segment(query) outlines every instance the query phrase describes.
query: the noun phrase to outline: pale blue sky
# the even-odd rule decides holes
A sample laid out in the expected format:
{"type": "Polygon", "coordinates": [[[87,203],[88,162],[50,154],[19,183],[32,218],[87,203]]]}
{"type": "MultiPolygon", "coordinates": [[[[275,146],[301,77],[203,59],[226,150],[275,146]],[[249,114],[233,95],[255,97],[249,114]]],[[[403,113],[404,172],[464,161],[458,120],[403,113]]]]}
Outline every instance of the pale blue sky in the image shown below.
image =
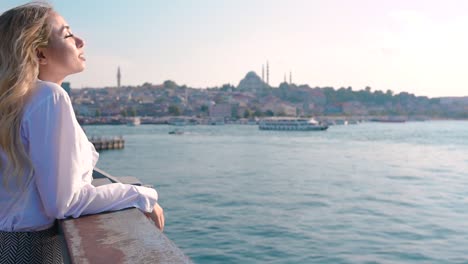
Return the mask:
{"type": "MultiPolygon", "coordinates": [[[[193,87],[201,88],[221,85],[225,83],[238,84],[248,71],[255,70],[260,76],[262,66],[268,59],[270,66],[270,84],[276,86],[283,81],[284,74],[292,70],[293,82],[314,86],[353,87],[354,91],[368,86],[380,90],[407,91],[418,95],[437,96],[468,96],[468,14],[468,1],[390,0],[184,0],[161,1],[157,0],[85,0],[75,1],[51,0],[57,11],[62,14],[72,27],[73,32],[86,40],[87,71],[68,78],[73,88],[115,86],[117,65],[121,65],[123,85],[137,85],[146,82],[157,84],[169,79],[193,87]]],[[[0,0],[0,12],[29,1],[13,0],[0,0]]]]}

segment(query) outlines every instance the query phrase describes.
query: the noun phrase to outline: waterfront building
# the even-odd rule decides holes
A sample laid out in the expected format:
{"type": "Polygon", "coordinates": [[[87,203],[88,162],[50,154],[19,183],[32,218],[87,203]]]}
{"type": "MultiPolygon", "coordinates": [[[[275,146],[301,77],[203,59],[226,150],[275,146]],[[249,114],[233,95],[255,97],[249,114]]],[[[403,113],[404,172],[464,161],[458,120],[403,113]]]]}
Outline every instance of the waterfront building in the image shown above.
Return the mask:
{"type": "Polygon", "coordinates": [[[344,114],[351,115],[367,115],[368,113],[367,109],[362,103],[355,101],[349,101],[351,102],[346,102],[342,103],[342,111],[344,114]]]}
{"type": "Polygon", "coordinates": [[[261,109],[265,111],[268,110],[272,110],[276,116],[296,116],[297,112],[297,108],[291,104],[279,101],[273,104],[266,104],[261,107],[261,109]]]}
{"type": "Polygon", "coordinates": [[[209,110],[209,114],[210,118],[215,119],[222,119],[231,117],[232,112],[232,108],[230,104],[212,104],[209,110]]]}

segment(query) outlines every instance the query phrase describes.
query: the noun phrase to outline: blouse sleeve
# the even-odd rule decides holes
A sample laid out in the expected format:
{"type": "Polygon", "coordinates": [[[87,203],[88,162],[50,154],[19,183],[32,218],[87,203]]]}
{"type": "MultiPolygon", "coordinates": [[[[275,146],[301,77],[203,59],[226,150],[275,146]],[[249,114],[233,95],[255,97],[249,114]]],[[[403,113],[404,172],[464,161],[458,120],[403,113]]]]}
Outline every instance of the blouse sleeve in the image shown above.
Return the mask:
{"type": "Polygon", "coordinates": [[[154,189],[145,187],[116,183],[95,187],[90,182],[85,180],[87,175],[91,174],[95,163],[92,156],[91,145],[77,121],[68,95],[64,93],[55,93],[46,98],[24,118],[29,144],[29,153],[33,166],[36,185],[46,214],[51,217],[62,219],[70,216],[75,217],[82,215],[123,209],[130,207],[136,207],[145,212],[151,212],[158,199],[158,194],[154,189]]]}

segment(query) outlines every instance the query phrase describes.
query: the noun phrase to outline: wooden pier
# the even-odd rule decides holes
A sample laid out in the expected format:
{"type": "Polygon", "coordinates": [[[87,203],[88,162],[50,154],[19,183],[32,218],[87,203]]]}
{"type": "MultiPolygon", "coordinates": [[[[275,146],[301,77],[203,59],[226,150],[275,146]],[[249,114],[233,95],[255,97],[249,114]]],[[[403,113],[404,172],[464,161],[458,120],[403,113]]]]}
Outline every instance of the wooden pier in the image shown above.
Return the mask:
{"type": "Polygon", "coordinates": [[[107,150],[118,149],[123,149],[125,144],[125,140],[121,136],[119,137],[109,138],[97,137],[93,137],[89,139],[90,141],[94,146],[97,151],[107,150]]]}

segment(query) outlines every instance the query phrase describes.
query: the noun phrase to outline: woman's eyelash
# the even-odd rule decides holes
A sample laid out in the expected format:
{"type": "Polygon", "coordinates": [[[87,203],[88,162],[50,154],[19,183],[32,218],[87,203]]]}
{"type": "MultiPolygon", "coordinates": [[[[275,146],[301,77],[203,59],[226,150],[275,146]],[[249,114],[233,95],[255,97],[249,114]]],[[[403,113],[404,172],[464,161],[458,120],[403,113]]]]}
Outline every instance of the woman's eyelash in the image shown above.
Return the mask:
{"type": "Polygon", "coordinates": [[[65,38],[65,39],[70,37],[74,37],[74,35],[70,33],[71,34],[66,35],[65,38]]]}

